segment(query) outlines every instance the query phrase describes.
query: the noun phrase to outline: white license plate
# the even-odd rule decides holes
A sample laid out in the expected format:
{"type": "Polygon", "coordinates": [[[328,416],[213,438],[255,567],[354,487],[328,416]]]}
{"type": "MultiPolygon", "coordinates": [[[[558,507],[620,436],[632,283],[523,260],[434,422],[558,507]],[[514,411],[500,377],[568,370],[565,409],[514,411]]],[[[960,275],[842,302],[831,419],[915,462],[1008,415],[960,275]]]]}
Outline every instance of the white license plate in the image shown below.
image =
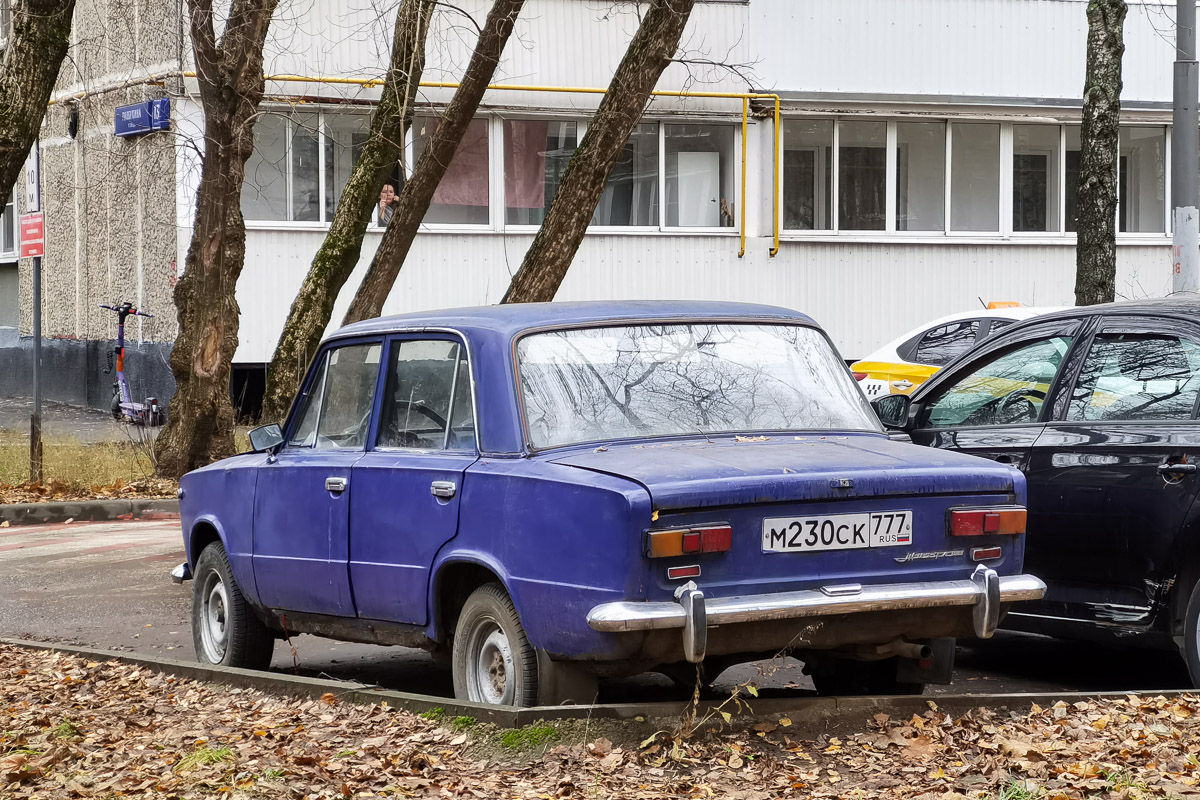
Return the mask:
{"type": "Polygon", "coordinates": [[[764,552],[807,552],[912,545],[912,512],[908,510],[896,511],[802,517],[768,518],[763,521],[762,548],[764,552]]]}

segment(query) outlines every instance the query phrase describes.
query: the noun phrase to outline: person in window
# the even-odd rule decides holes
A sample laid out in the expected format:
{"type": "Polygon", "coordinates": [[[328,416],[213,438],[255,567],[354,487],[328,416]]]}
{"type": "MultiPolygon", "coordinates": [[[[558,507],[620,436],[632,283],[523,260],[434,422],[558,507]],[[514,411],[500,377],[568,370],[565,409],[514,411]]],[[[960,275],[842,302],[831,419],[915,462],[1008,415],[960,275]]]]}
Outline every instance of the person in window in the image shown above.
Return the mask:
{"type": "Polygon", "coordinates": [[[381,191],[377,217],[377,225],[384,228],[390,221],[399,203],[395,188],[393,184],[389,182],[385,183],[381,191]]]}

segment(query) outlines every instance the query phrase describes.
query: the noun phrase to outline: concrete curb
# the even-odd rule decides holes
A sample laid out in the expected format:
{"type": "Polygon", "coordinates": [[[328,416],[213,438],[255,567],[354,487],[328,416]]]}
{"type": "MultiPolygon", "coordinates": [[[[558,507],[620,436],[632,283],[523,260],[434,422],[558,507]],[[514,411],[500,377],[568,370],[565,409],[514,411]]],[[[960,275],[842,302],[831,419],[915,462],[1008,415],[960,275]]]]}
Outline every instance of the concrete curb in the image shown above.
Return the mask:
{"type": "MultiPolygon", "coordinates": [[[[318,698],[328,692],[344,702],[387,705],[418,713],[440,707],[446,717],[467,716],[505,728],[519,727],[543,720],[590,719],[627,720],[679,719],[688,709],[689,702],[585,705],[515,709],[459,702],[449,698],[385,690],[358,683],[225,667],[71,645],[2,638],[0,643],[28,649],[60,652],[101,661],[114,660],[185,678],[286,695],[318,698]]],[[[1118,699],[1133,695],[1170,697],[1195,690],[1164,690],[1104,692],[1049,692],[988,695],[944,695],[938,696],[742,698],[750,713],[734,712],[735,723],[764,718],[790,717],[794,736],[810,737],[850,726],[860,727],[873,714],[906,715],[923,713],[935,705],[939,711],[959,715],[981,706],[996,710],[1026,711],[1034,703],[1046,708],[1060,701],[1070,703],[1100,699],[1118,699]]],[[[715,701],[702,702],[697,712],[702,719],[715,707],[715,701]]],[[[720,716],[712,710],[712,718],[719,722],[720,716]]]]}
{"type": "Polygon", "coordinates": [[[0,504],[0,523],[7,522],[11,525],[62,523],[68,520],[77,521],[148,520],[176,518],[179,514],[179,502],[173,499],[130,499],[126,500],[101,500],[16,504],[0,504]]]}

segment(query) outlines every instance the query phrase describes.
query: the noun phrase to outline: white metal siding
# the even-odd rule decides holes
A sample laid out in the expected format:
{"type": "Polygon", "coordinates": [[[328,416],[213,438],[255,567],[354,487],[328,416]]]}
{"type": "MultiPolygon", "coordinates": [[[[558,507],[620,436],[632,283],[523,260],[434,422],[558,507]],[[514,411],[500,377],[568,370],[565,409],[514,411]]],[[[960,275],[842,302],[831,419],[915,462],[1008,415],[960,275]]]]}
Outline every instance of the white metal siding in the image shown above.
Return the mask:
{"type": "MultiPolygon", "coordinates": [[[[1027,305],[1073,305],[1075,248],[1064,245],[889,244],[784,242],[777,258],[768,258],[769,239],[750,239],[745,259],[737,259],[737,237],[596,235],[587,236],[556,299],[726,299],[783,305],[809,313],[825,327],[846,357],[858,357],[928,319],[979,306],[980,300],[1015,300],[1027,305]]],[[[424,233],[418,237],[386,305],[384,314],[499,302],[532,237],[424,233]]],[[[268,361],[294,295],[323,236],[320,231],[248,231],[246,268],[237,288],[242,314],[238,362],[268,361]]],[[[1126,298],[1162,295],[1169,289],[1169,247],[1165,246],[1119,246],[1118,296],[1126,298]]],[[[365,243],[363,258],[335,307],[333,327],[337,327],[380,237],[371,233],[365,243]]]]}

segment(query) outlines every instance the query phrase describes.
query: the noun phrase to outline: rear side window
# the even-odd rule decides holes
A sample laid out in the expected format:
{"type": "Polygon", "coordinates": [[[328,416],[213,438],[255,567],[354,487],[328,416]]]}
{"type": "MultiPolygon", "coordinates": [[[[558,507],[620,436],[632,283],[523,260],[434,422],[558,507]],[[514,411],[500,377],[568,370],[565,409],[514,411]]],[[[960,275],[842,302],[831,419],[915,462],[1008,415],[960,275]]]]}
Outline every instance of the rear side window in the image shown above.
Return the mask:
{"type": "Polygon", "coordinates": [[[1121,420],[1190,419],[1200,386],[1200,345],[1189,339],[1172,335],[1117,333],[1099,334],[1091,345],[1071,399],[1067,419],[1076,421],[1121,420]]]}
{"type": "Polygon", "coordinates": [[[927,425],[931,427],[970,426],[1017,424],[1035,421],[1060,365],[1070,346],[1071,337],[1059,336],[1033,341],[993,357],[975,368],[947,387],[930,406],[927,412],[927,425]]]}
{"type": "Polygon", "coordinates": [[[359,449],[364,447],[375,393],[381,350],[379,342],[341,347],[328,351],[315,373],[304,399],[303,406],[290,445],[318,449],[359,449]]]}
{"type": "Polygon", "coordinates": [[[975,319],[950,323],[927,331],[917,342],[912,358],[914,362],[936,366],[943,366],[968,349],[975,343],[981,320],[975,319]]]}
{"type": "Polygon", "coordinates": [[[462,450],[475,448],[474,422],[469,371],[466,355],[458,342],[442,340],[407,340],[393,343],[376,446],[387,448],[409,448],[431,450],[462,450]]]}

